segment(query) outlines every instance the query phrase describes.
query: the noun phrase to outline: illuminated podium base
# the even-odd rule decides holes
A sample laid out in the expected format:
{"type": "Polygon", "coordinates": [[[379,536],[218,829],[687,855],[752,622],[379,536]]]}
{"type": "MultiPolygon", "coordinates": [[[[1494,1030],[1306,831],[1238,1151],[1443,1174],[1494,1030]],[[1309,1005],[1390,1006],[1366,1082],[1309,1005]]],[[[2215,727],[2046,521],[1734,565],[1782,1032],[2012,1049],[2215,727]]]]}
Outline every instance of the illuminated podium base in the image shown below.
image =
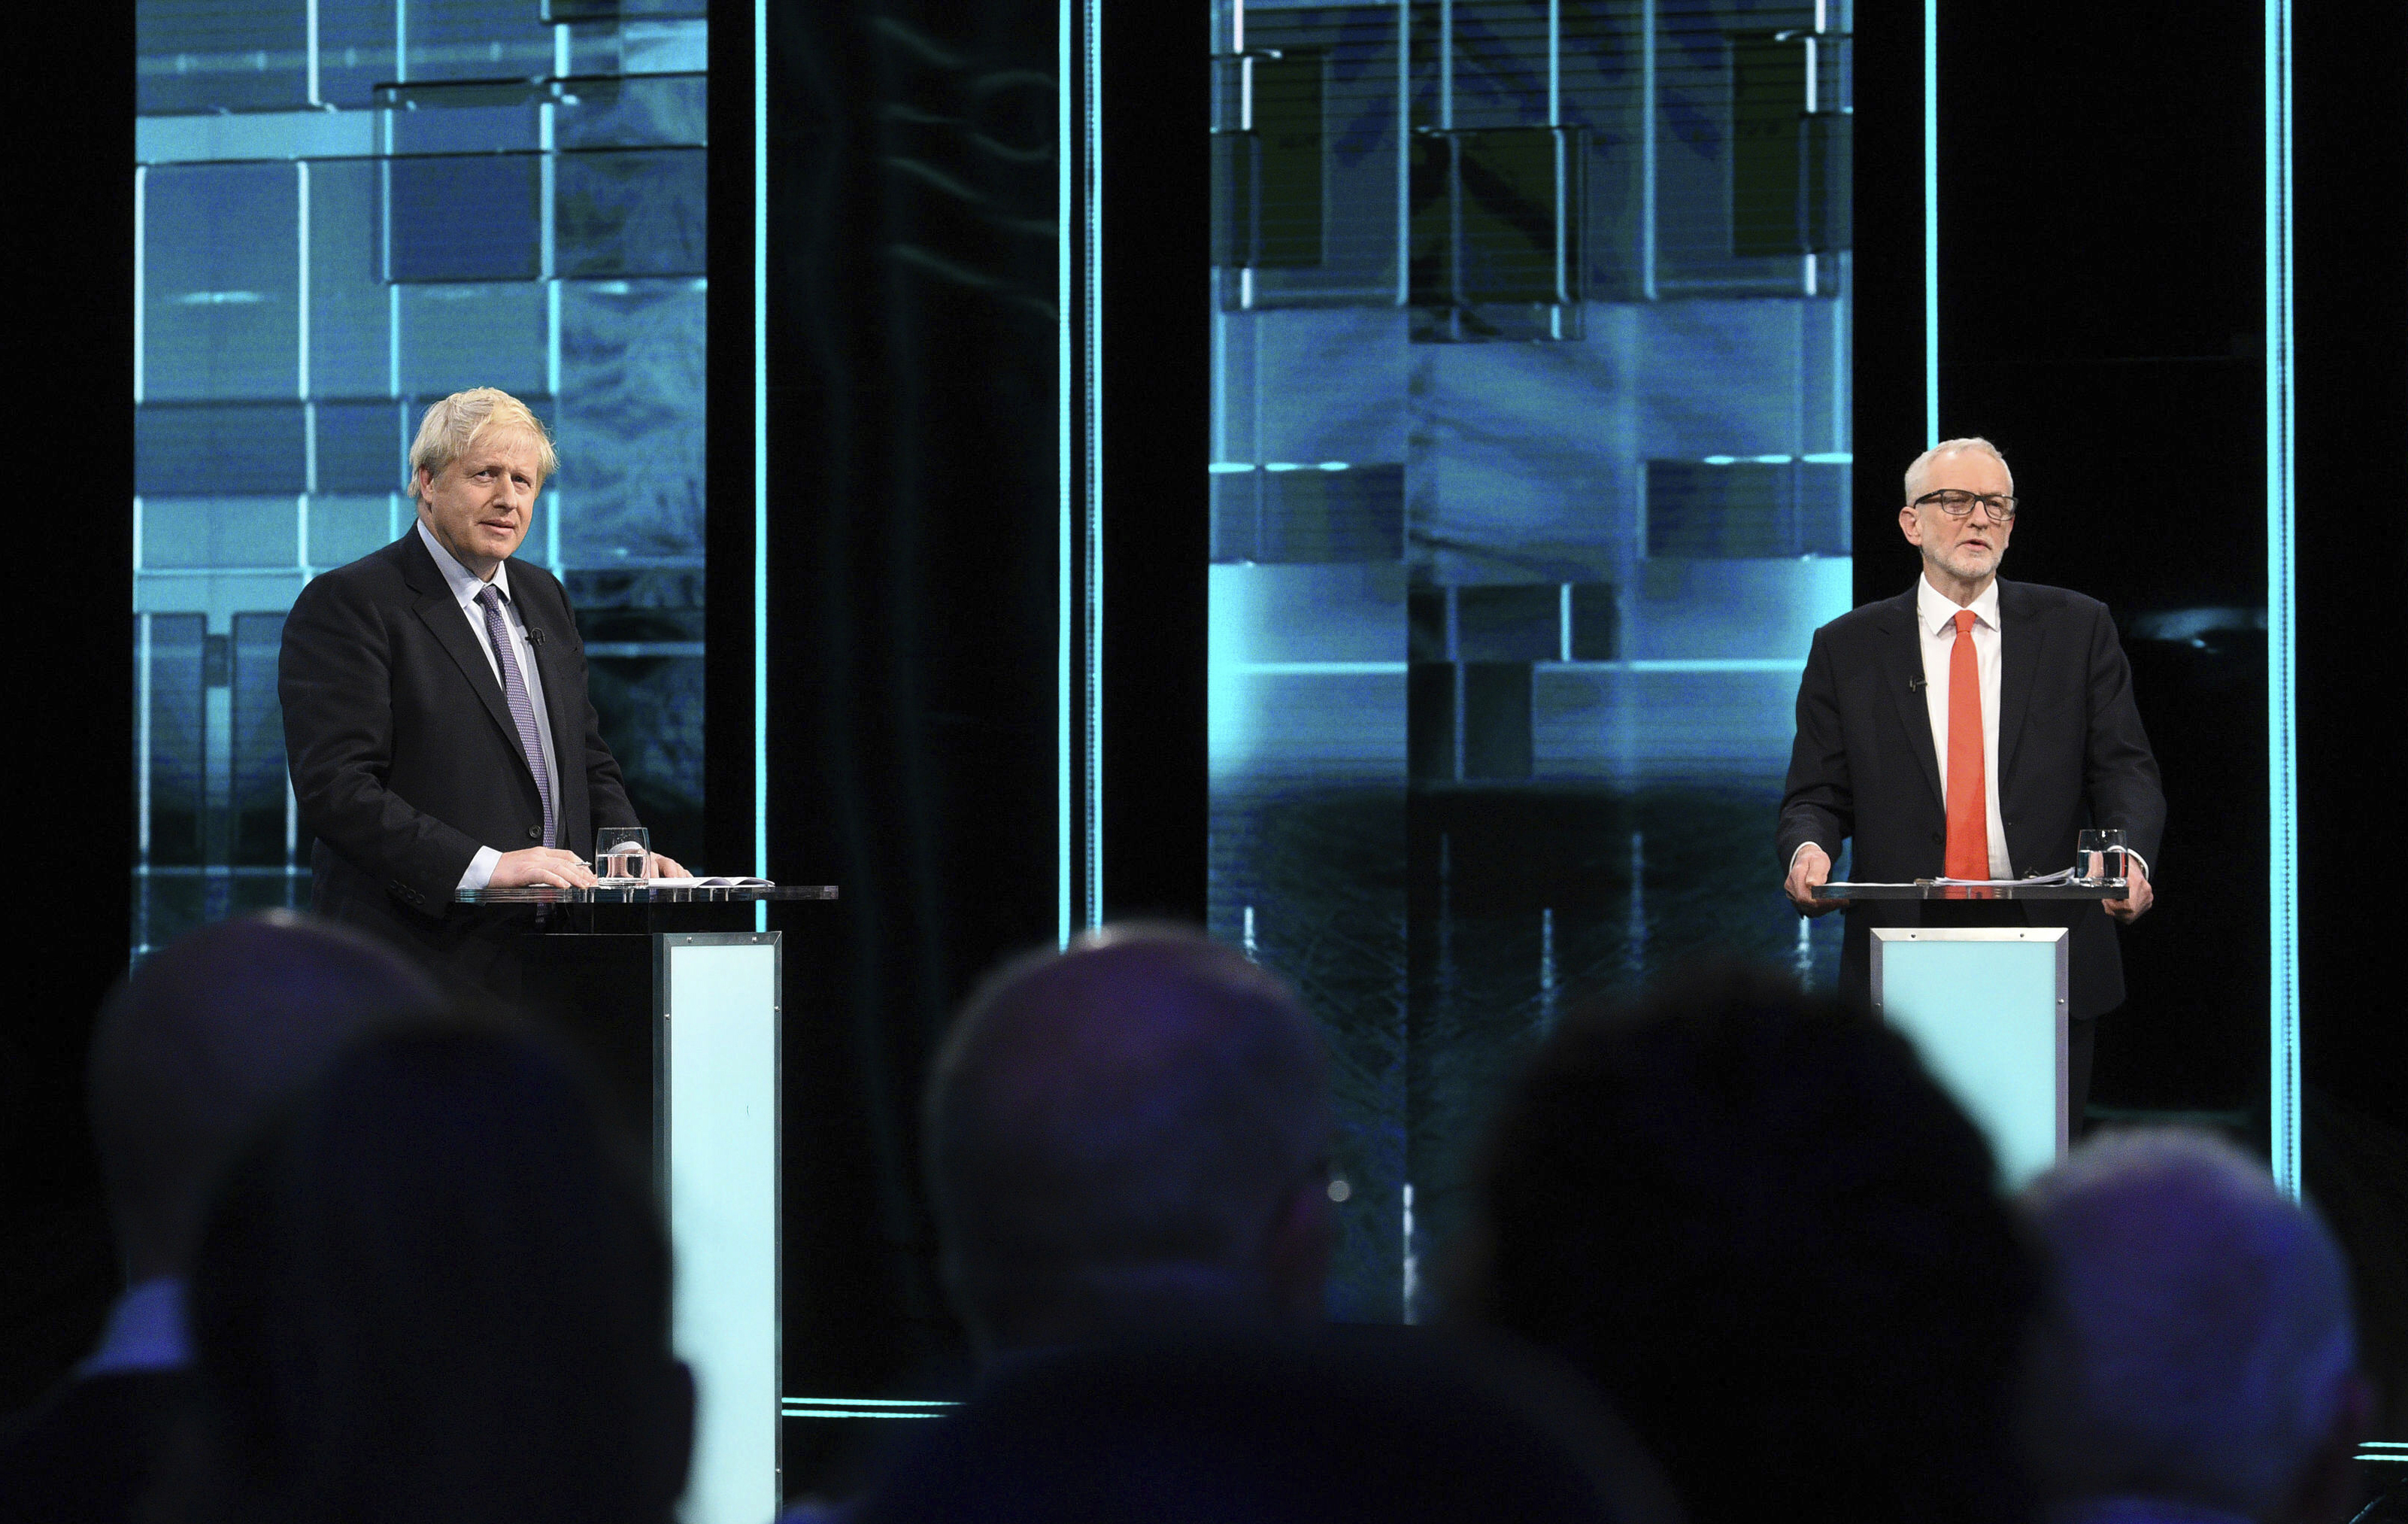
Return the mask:
{"type": "Polygon", "coordinates": [[[2055,1162],[2068,1148],[2071,1130],[2068,1094],[2069,929],[2061,927],[1871,927],[1870,983],[1875,1014],[1911,1039],[1934,1076],[1984,1130],[1996,1157],[2003,1184],[2013,1190],[2055,1162]]]}
{"type": "Polygon", "coordinates": [[[560,1023],[590,1056],[626,1121],[652,1136],[653,1168],[675,1253],[674,1346],[695,1373],[698,1400],[691,1481],[679,1517],[687,1524],[761,1524],[780,1512],[780,1030],[783,951],[781,932],[715,928],[752,921],[757,899],[835,899],[833,887],[760,890],[481,891],[473,903],[552,905],[523,945],[520,970],[527,1007],[560,1023]]]}
{"type": "MultiPolygon", "coordinates": [[[[1874,1013],[1909,1037],[1934,1075],[1985,1131],[2007,1187],[2017,1187],[2065,1154],[2073,1129],[2069,1097],[2070,930],[2062,927],[1955,925],[1870,928],[1870,976],[1874,1013]]],[[[2124,877],[2077,880],[2057,877],[1986,884],[1977,889],[1933,879],[1894,884],[1832,882],[1822,888],[1827,897],[1847,900],[1949,902],[1978,918],[1985,903],[2121,899],[2129,890],[2124,877]]]]}

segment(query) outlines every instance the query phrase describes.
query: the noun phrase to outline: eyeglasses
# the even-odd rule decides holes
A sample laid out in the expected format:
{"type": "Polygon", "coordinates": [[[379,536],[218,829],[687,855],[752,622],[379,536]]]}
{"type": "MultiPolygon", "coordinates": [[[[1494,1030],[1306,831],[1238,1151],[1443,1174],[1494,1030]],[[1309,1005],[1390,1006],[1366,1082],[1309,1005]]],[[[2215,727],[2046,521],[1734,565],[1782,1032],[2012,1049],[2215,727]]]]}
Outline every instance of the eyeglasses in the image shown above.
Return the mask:
{"type": "Polygon", "coordinates": [[[2012,522],[2017,513],[2018,498],[2011,495],[1985,495],[1957,490],[1942,490],[1927,494],[1914,500],[1912,507],[1934,506],[1954,519],[1969,517],[1976,502],[1985,507],[1992,521],[2002,524],[2012,522]]]}

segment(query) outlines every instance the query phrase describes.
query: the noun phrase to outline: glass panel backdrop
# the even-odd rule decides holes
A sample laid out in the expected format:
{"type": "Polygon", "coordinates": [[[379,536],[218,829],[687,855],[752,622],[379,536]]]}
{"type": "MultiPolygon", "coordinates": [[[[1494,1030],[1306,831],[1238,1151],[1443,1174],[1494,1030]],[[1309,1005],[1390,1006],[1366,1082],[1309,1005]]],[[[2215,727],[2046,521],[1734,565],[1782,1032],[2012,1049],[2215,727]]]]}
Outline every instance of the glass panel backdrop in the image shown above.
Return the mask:
{"type": "Polygon", "coordinates": [[[405,454],[426,403],[467,385],[498,385],[524,398],[554,429],[562,460],[523,552],[566,582],[592,660],[591,691],[635,800],[665,851],[698,856],[701,805],[706,24],[702,0],[138,0],[136,598],[137,649],[136,954],[198,922],[266,905],[307,904],[309,841],[291,802],[274,677],[283,613],[308,577],[389,543],[412,524],[405,454]]]}
{"type": "Polygon", "coordinates": [[[1435,1253],[1459,1216],[1466,1157],[1500,1079],[1573,999],[1701,956],[1741,954],[1827,982],[1836,969],[1839,922],[1800,923],[1778,896],[1770,843],[1810,632],[1849,608],[1849,16],[1842,4],[1695,0],[1432,0],[1344,6],[1211,0],[1214,119],[1211,916],[1213,929],[1295,980],[1323,1019],[1338,1062],[1345,1236],[1331,1297],[1339,1316],[1408,1321],[1428,1308],[1435,1253]]]}

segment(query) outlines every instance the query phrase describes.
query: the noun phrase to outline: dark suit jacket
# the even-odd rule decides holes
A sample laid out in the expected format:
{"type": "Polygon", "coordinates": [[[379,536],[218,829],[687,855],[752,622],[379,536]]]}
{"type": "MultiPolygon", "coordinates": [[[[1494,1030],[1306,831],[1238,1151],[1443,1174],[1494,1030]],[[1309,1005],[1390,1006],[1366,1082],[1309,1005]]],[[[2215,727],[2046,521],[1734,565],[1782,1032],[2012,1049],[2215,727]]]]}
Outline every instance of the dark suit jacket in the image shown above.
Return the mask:
{"type": "MultiPolygon", "coordinates": [[[[542,803],[498,681],[415,526],[394,543],[309,582],[284,624],[279,682],[289,762],[301,818],[313,833],[314,905],[320,913],[450,952],[478,925],[474,913],[452,903],[458,882],[481,845],[505,852],[541,844],[542,803]]],[[[638,825],[588,697],[585,655],[564,588],[543,568],[514,558],[508,563],[510,592],[532,636],[559,780],[559,847],[590,859],[597,827],[638,825]]]]}
{"type": "MultiPolygon", "coordinates": [[[[1998,749],[2000,806],[2009,854],[2018,874],[2070,867],[2080,828],[2118,828],[2155,871],[2166,811],[2157,765],[2133,701],[2128,665],[2105,605],[2075,592],[2000,580],[2001,648],[1998,749]]],[[[1816,631],[1799,692],[1795,740],[1775,851],[1784,875],[1798,846],[1812,840],[1837,859],[1842,840],[1855,839],[1850,876],[1861,882],[1905,882],[1942,874],[1946,832],[1941,772],[1924,693],[1914,590],[1857,609],[1816,631]]],[[[2122,1003],[2124,989],[2115,925],[2089,901],[2019,902],[2033,925],[2070,925],[2071,1016],[2091,1018],[2122,1003]]],[[[1856,903],[1848,908],[1841,971],[1842,992],[1862,1003],[1870,998],[1870,928],[1922,924],[1921,902],[1856,903]]]]}

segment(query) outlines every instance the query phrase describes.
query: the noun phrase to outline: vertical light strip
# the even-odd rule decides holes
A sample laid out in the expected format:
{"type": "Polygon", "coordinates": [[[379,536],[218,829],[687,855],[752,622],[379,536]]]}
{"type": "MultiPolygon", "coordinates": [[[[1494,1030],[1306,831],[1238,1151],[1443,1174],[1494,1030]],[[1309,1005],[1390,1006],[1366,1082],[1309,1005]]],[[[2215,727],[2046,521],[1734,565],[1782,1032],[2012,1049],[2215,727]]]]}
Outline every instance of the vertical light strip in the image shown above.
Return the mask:
{"type": "MultiPolygon", "coordinates": [[[[1239,82],[1238,130],[1250,135],[1254,129],[1254,60],[1248,53],[1245,42],[1245,0],[1230,0],[1231,13],[1230,52],[1237,64],[1239,82]]],[[[1251,311],[1255,306],[1255,269],[1251,253],[1238,270],[1240,309],[1251,311]]],[[[1258,188],[1254,194],[1256,215],[1249,218],[1250,227],[1259,221],[1260,195],[1258,188]]]]}
{"type": "Polygon", "coordinates": [[[1074,227],[1080,221],[1074,173],[1075,92],[1070,86],[1079,13],[1073,0],[1062,0],[1057,8],[1056,160],[1057,237],[1057,648],[1056,658],[1057,825],[1057,944],[1066,946],[1073,934],[1074,844],[1076,838],[1073,732],[1076,705],[1072,682],[1076,631],[1073,593],[1076,482],[1073,449],[1075,414],[1073,342],[1077,315],[1073,300],[1074,227]]]}
{"type": "Polygon", "coordinates": [[[322,107],[320,70],[320,22],[319,0],[306,0],[306,64],[308,104],[314,108],[322,107]]]}
{"type": "Polygon", "coordinates": [[[1568,180],[1571,169],[1567,140],[1561,130],[1561,27],[1560,0],[1548,0],[1548,125],[1553,130],[1551,146],[1554,172],[1554,299],[1549,316],[1551,337],[1561,338],[1564,309],[1570,302],[1569,261],[1570,236],[1568,180]]]}
{"type": "Polygon", "coordinates": [[[296,396],[305,401],[309,397],[311,386],[311,291],[310,275],[311,211],[309,162],[298,159],[294,164],[296,175],[297,273],[296,285],[296,396]]]}
{"type": "Polygon", "coordinates": [[[1398,57],[1397,119],[1398,148],[1397,174],[1397,307],[1408,307],[1411,301],[1411,210],[1412,96],[1411,11],[1412,0],[1398,0],[1398,57]]]}
{"type": "Polygon", "coordinates": [[[1453,106],[1454,60],[1453,23],[1453,0],[1440,0],[1439,38],[1438,124],[1441,131],[1451,132],[1454,127],[1453,106]]]}
{"type": "Polygon", "coordinates": [[[539,275],[547,283],[557,278],[556,223],[557,198],[555,140],[555,104],[548,99],[538,106],[540,191],[539,275]]]}
{"type": "MultiPolygon", "coordinates": [[[[1553,128],[1561,126],[1561,31],[1560,0],[1548,0],[1547,38],[1548,61],[1548,125],[1553,128]]],[[[1561,183],[1559,175],[1557,189],[1560,203],[1561,183]]]]}
{"type": "MultiPolygon", "coordinates": [[[[296,176],[296,395],[304,409],[304,490],[295,496],[295,561],[305,584],[309,578],[312,556],[309,533],[310,496],[318,490],[317,420],[311,395],[311,228],[310,167],[308,159],[294,161],[296,176]]],[[[314,99],[316,5],[310,4],[312,95],[314,99]]]]}
{"type": "MultiPolygon", "coordinates": [[[[1817,0],[1814,31],[1801,39],[1804,56],[1803,70],[1804,111],[1810,118],[1819,112],[1818,94],[1819,58],[1817,38],[1824,28],[1823,4],[1817,0]]],[[[1801,288],[1803,296],[1813,297],[1818,295],[1818,264],[1816,252],[1810,250],[1801,255],[1801,288]]]]}
{"type": "Polygon", "coordinates": [[[136,165],[134,178],[134,306],[133,400],[137,407],[145,401],[146,377],[147,267],[146,236],[147,166],[136,165]]]}
{"type": "MultiPolygon", "coordinates": [[[[546,315],[546,391],[552,399],[555,424],[561,415],[563,332],[562,328],[563,291],[558,266],[557,235],[557,180],[556,106],[548,99],[538,105],[538,137],[541,206],[539,267],[545,289],[546,315]]],[[[556,578],[566,577],[560,548],[562,495],[556,485],[545,496],[546,555],[548,568],[556,578]]],[[[560,66],[566,56],[565,26],[555,27],[555,67],[560,66]]]]}
{"type": "Polygon", "coordinates": [[[1083,260],[1082,306],[1086,382],[1082,400],[1086,467],[1084,482],[1084,925],[1100,926],[1103,907],[1101,858],[1102,818],[1101,705],[1103,551],[1101,540],[1102,454],[1100,253],[1101,238],[1100,0],[1080,0],[1083,13],[1082,42],[1082,143],[1083,260]]]}
{"type": "Polygon", "coordinates": [[[1922,35],[1923,179],[1923,228],[1925,384],[1927,446],[1941,440],[1939,360],[1939,140],[1937,87],[1937,0],[1924,0],[1922,35]]]}
{"type": "Polygon", "coordinates": [[[2291,22],[2288,0],[2265,0],[2264,27],[2266,391],[2269,812],[2271,1013],[2270,1017],[2270,1165],[2277,1184],[2296,1198],[2301,1191],[2300,1091],[2300,1082],[2299,970],[2297,961],[2295,659],[2293,526],[2293,338],[2290,198],[2292,180],[2290,122],[2291,22]]]}
{"type": "Polygon", "coordinates": [[[146,868],[152,845],[151,752],[152,748],[152,615],[147,612],[138,615],[136,749],[137,801],[137,851],[146,868]]]}
{"type": "Polygon", "coordinates": [[[1656,273],[1657,222],[1656,213],[1657,176],[1657,25],[1656,0],[1641,0],[1640,10],[1641,50],[1641,165],[1640,250],[1642,299],[1652,301],[1657,298],[1656,273]]]}
{"type": "MultiPolygon", "coordinates": [[[[768,59],[770,41],[767,0],[754,0],[752,10],[752,298],[753,365],[752,410],[753,469],[752,627],[753,875],[769,876],[767,816],[769,784],[767,736],[769,552],[768,548],[767,362],[768,59]]],[[[766,931],[766,902],[756,904],[756,931],[766,931]]]]}

